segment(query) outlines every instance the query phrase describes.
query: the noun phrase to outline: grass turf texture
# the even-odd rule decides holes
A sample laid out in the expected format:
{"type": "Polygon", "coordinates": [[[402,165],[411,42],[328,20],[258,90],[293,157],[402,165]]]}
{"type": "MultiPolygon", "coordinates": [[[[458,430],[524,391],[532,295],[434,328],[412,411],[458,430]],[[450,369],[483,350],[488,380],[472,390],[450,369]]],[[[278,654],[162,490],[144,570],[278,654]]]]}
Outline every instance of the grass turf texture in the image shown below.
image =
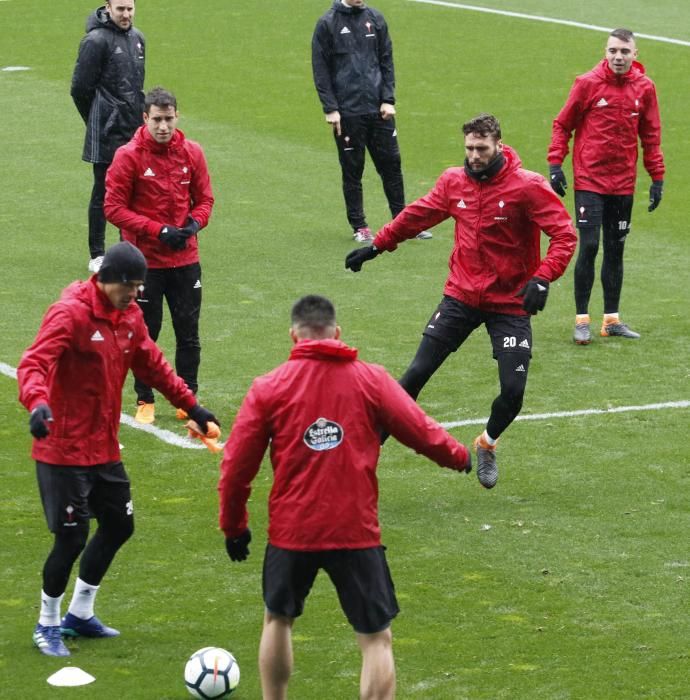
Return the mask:
{"type": "MultiPolygon", "coordinates": [[[[394,626],[399,698],[677,698],[686,696],[689,660],[687,506],[690,488],[686,409],[516,423],[504,436],[500,450],[501,481],[491,493],[475,481],[436,468],[395,443],[386,444],[380,464],[382,526],[402,611],[394,626]]],[[[200,235],[204,276],[202,400],[222,417],[225,435],[250,380],[286,358],[289,305],[302,293],[325,293],[335,301],[345,339],[398,377],[413,356],[424,323],[440,297],[453,233],[448,223],[435,228],[433,242],[412,241],[353,275],[343,269],[344,255],[353,247],[344,215],[336,154],[311,83],[309,44],[313,26],[328,0],[292,2],[206,0],[198,3],[138,3],[137,23],[148,39],[147,88],[160,83],[178,93],[182,130],[205,146],[217,199],[212,225],[200,235]]],[[[256,657],[262,612],[260,577],[270,470],[263,466],[250,505],[255,540],[247,563],[230,564],[216,528],[217,459],[206,452],[180,451],[123,426],[124,460],[133,482],[137,533],[116,558],[97,602],[98,615],[124,633],[119,639],[69,642],[72,663],[97,676],[96,685],[70,691],[72,697],[183,698],[183,663],[201,646],[222,645],[235,653],[243,674],[237,698],[260,697],[256,657]]],[[[3,36],[0,65],[29,65],[30,72],[0,74],[0,98],[3,108],[2,227],[4,262],[0,291],[3,312],[0,360],[15,367],[48,305],[70,281],[86,275],[86,214],[91,169],[79,160],[84,130],[68,95],[72,66],[90,2],[45,6],[33,0],[0,2],[3,36]]],[[[603,53],[604,33],[392,0],[377,0],[392,29],[397,67],[399,127],[408,199],[426,192],[442,169],[463,159],[459,123],[481,110],[494,111],[527,167],[544,172],[551,120],[563,103],[575,75],[589,69],[603,53]]],[[[690,152],[684,130],[687,47],[640,41],[640,58],[659,87],[668,175],[663,204],[652,216],[646,213],[648,178],[641,172],[627,252],[622,318],[643,334],[638,343],[598,339],[585,349],[572,345],[572,269],[552,287],[547,310],[534,321],[535,349],[524,414],[689,399],[686,193],[690,152]]],[[[50,542],[38,500],[25,412],[16,402],[16,382],[0,375],[1,504],[0,695],[48,698],[65,694],[46,685],[45,678],[68,662],[42,657],[29,639],[37,616],[41,567],[50,542]]],[[[356,697],[360,658],[329,581],[321,576],[295,629],[295,668],[290,697],[309,699],[356,697]]],[[[481,330],[441,369],[421,395],[421,404],[440,421],[485,417],[498,386],[488,340],[481,330]]],[[[689,39],[690,10],[680,3],[610,2],[585,2],[573,10],[536,0],[482,4],[689,39]]],[[[380,184],[369,162],[364,183],[370,225],[377,228],[388,218],[380,184]]],[[[160,401],[158,424],[183,431],[169,407],[160,401]]],[[[471,425],[452,432],[468,444],[480,428],[471,425]]],[[[600,285],[596,283],[591,311],[596,324],[601,311],[600,285]]],[[[171,326],[167,317],[160,345],[171,354],[171,326]]]]}

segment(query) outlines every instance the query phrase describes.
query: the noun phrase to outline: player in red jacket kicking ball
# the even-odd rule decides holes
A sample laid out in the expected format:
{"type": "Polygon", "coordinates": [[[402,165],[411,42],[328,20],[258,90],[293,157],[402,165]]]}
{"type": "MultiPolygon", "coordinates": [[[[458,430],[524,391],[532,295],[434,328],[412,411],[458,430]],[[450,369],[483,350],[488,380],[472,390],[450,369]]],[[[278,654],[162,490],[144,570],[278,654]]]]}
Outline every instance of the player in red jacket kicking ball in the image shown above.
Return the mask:
{"type": "Polygon", "coordinates": [[[287,362],[254,381],[240,409],[225,448],[220,481],[220,525],[225,534],[227,551],[232,560],[243,561],[249,553],[250,535],[246,505],[253,481],[269,443],[274,476],[269,503],[268,544],[264,561],[263,592],[266,608],[259,660],[264,698],[285,698],[293,663],[291,635],[293,620],[299,616],[319,569],[325,569],[336,587],[342,608],[355,631],[362,654],[361,697],[394,698],[395,676],[390,625],[399,610],[386,559],[377,516],[378,490],[376,471],[380,449],[379,430],[386,429],[400,441],[443,466],[462,472],[471,470],[470,452],[425,414],[382,367],[357,360],[357,350],[342,343],[332,302],[320,296],[305,296],[293,306],[290,332],[294,345],[287,362]]]}
{"type": "Polygon", "coordinates": [[[497,440],[521,410],[532,350],[531,316],[544,308],[550,283],[562,275],[575,250],[576,237],[570,216],[543,176],[524,169],[516,152],[502,142],[499,122],[493,115],[482,114],[463,125],[466,160],[464,166],[446,169],[429,193],[406,207],[398,216],[379,231],[370,247],[360,248],[347,255],[345,266],[355,272],[383,251],[394,251],[400,243],[450,217],[455,220],[455,244],[449,259],[449,272],[441,302],[427,323],[415,357],[399,382],[414,399],[451,352],[455,352],[477,327],[485,325],[493,346],[493,355],[498,364],[500,392],[493,402],[486,430],[474,440],[478,460],[477,473],[480,483],[491,489],[499,479],[495,451],[497,440]],[[547,255],[541,260],[540,247],[541,230],[550,238],[547,255]]]}

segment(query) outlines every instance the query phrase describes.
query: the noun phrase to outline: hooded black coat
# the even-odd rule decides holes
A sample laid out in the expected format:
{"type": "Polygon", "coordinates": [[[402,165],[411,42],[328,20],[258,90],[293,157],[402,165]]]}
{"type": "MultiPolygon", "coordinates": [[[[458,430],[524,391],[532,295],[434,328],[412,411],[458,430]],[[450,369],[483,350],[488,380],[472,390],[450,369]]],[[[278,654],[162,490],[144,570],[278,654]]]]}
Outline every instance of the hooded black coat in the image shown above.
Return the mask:
{"type": "Polygon", "coordinates": [[[312,63],[314,83],[325,114],[337,110],[345,117],[378,113],[381,103],[395,104],[395,83],[392,44],[385,19],[379,11],[369,7],[359,8],[346,6],[339,0],[335,0],[332,7],[318,20],[312,39],[312,63]]]}
{"type": "Polygon", "coordinates": [[[143,34],[132,26],[127,30],[123,30],[113,23],[104,7],[100,7],[87,18],[86,33],[80,44],[71,85],[71,96],[86,125],[86,132],[82,160],[93,163],[110,163],[117,148],[129,141],[138,127],[142,124],[144,107],[145,41],[143,34]]]}

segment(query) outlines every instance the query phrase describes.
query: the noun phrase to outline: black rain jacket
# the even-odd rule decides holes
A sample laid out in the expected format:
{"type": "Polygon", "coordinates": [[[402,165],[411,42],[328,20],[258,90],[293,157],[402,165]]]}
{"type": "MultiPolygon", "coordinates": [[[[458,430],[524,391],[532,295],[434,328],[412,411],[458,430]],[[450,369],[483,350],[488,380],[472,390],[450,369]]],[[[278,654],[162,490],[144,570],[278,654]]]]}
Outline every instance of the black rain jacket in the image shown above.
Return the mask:
{"type": "Polygon", "coordinates": [[[86,125],[86,132],[82,160],[93,163],[110,163],[117,148],[129,141],[138,127],[142,124],[144,107],[145,41],[143,34],[133,27],[124,32],[112,22],[104,7],[100,7],[89,16],[86,25],[86,34],[80,44],[71,85],[71,96],[86,125]]]}
{"type": "Polygon", "coordinates": [[[325,114],[338,110],[342,116],[354,116],[379,112],[381,103],[395,104],[395,84],[392,45],[385,20],[382,14],[373,8],[355,8],[346,6],[339,0],[335,0],[332,7],[318,20],[312,39],[312,63],[314,82],[325,114]]]}

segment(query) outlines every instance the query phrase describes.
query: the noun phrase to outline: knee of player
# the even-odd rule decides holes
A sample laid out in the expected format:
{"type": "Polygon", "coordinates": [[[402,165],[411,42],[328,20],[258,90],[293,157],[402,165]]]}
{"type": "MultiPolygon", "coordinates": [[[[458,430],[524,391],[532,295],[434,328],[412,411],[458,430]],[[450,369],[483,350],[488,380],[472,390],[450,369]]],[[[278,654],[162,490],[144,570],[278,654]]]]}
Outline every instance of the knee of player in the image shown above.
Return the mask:
{"type": "Polygon", "coordinates": [[[55,533],[56,544],[64,552],[68,551],[75,558],[79,556],[86,546],[89,532],[88,524],[84,523],[80,523],[75,527],[68,529],[61,530],[55,533]]]}
{"type": "Polygon", "coordinates": [[[501,386],[501,396],[503,400],[510,404],[513,409],[519,411],[522,407],[525,390],[526,377],[522,378],[519,378],[512,381],[504,381],[501,386]]]}
{"type": "Polygon", "coordinates": [[[134,518],[130,515],[107,523],[102,523],[98,526],[102,536],[109,541],[115,546],[119,547],[134,535],[134,518]]]}

